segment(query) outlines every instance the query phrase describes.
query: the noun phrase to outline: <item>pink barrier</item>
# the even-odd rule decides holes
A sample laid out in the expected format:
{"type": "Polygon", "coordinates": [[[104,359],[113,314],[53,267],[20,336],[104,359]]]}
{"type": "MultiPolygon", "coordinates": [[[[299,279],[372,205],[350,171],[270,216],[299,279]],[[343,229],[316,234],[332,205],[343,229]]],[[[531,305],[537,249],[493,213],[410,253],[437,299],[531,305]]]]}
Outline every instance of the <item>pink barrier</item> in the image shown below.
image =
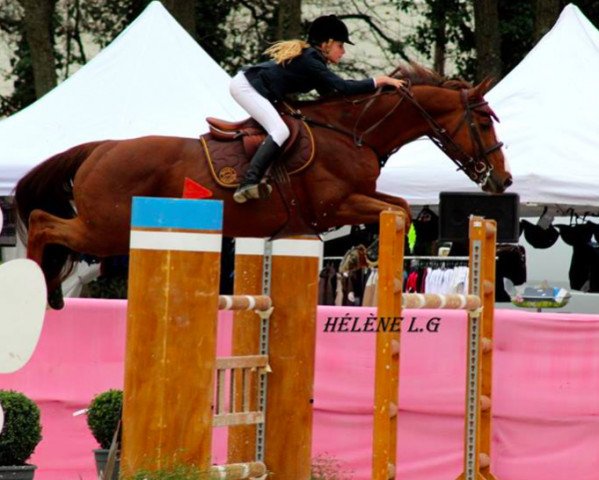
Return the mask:
{"type": "MultiPolygon", "coordinates": [[[[494,376],[493,472],[500,480],[528,480],[533,477],[548,480],[596,480],[599,467],[599,316],[521,312],[499,309],[496,313],[494,376]]],[[[93,395],[106,389],[122,387],[126,304],[122,301],[71,299],[64,311],[48,313],[39,346],[30,362],[19,372],[1,377],[0,388],[21,390],[34,399],[42,410],[43,438],[31,461],[39,466],[36,480],[91,480],[96,478],[91,450],[98,447],[87,428],[84,416],[73,417],[72,412],[86,407],[93,395]]],[[[407,311],[402,344],[399,430],[398,435],[398,477],[413,480],[445,480],[456,477],[461,472],[465,358],[465,313],[434,310],[407,311]],[[428,332],[424,326],[432,318],[439,318],[438,332],[428,332]]],[[[313,453],[336,457],[348,478],[367,480],[370,475],[374,350],[374,334],[362,332],[324,332],[328,317],[360,317],[357,326],[364,326],[367,316],[376,312],[372,309],[320,307],[316,367],[313,453]]],[[[230,313],[223,313],[219,338],[219,355],[227,355],[230,338],[230,313]]],[[[216,462],[225,462],[224,449],[226,438],[222,429],[216,429],[214,454],[216,462]]]]}

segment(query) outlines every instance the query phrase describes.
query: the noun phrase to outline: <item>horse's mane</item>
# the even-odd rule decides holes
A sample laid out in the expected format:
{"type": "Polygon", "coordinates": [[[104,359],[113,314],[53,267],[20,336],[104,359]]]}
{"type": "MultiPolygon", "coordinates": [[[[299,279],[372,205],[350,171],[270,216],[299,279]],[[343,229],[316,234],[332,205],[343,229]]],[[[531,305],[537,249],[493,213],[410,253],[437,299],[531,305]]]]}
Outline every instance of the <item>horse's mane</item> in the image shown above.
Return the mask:
{"type": "MultiPolygon", "coordinates": [[[[402,78],[408,80],[412,85],[421,86],[419,85],[432,86],[456,90],[472,88],[472,84],[462,79],[456,78],[453,79],[445,77],[434,71],[413,61],[401,63],[394,71],[393,76],[396,78],[402,78]]],[[[318,105],[347,98],[337,94],[333,94],[313,100],[292,100],[288,102],[296,108],[300,108],[318,105]]],[[[365,93],[358,96],[365,96],[365,93]]]]}
{"type": "Polygon", "coordinates": [[[447,78],[434,71],[415,62],[408,62],[399,65],[394,72],[394,77],[406,79],[410,81],[412,85],[427,85],[456,90],[467,89],[472,87],[472,84],[460,78],[447,78]]]}

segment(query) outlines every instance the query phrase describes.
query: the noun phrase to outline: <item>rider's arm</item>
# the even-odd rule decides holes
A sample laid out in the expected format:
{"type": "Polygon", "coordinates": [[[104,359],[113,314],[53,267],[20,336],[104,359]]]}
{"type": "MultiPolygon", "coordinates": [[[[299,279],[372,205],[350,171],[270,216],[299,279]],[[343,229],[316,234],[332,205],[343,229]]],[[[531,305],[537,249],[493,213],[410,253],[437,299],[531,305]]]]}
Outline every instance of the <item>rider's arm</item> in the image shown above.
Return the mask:
{"type": "Polygon", "coordinates": [[[346,80],[340,77],[330,70],[322,60],[316,54],[307,56],[305,67],[308,73],[313,79],[316,85],[316,89],[321,93],[338,92],[345,95],[348,95],[373,92],[376,88],[375,78],[370,78],[362,80],[346,80]]]}

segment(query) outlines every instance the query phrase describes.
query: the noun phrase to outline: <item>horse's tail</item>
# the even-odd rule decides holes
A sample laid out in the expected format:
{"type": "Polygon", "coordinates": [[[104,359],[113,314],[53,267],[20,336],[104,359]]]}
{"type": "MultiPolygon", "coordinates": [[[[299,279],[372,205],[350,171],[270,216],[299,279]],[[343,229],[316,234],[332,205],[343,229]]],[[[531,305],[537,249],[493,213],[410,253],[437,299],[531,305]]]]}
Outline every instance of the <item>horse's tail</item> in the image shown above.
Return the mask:
{"type": "MultiPolygon", "coordinates": [[[[14,207],[17,217],[17,229],[20,240],[27,246],[27,235],[29,218],[33,210],[38,209],[62,218],[74,218],[76,213],[71,203],[73,198],[72,191],[72,184],[74,176],[81,165],[94,149],[103,142],[92,142],[77,146],[51,157],[35,167],[19,180],[14,191],[14,207]]],[[[41,266],[48,281],[62,274],[68,274],[71,269],[75,252],[61,245],[48,245],[41,266]]]]}

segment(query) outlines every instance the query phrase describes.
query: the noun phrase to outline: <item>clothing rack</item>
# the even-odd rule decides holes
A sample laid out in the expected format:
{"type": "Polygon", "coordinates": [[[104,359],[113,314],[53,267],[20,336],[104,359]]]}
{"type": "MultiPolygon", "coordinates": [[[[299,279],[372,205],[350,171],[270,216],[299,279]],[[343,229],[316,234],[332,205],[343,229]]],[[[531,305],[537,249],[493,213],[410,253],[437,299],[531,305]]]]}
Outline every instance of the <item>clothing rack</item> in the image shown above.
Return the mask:
{"type": "Polygon", "coordinates": [[[470,257],[466,256],[404,256],[404,260],[424,260],[445,261],[468,261],[470,257]]]}
{"type": "Polygon", "coordinates": [[[464,256],[404,256],[404,269],[408,268],[411,270],[415,268],[425,268],[429,267],[434,269],[438,268],[443,269],[467,265],[470,257],[464,256]]]}
{"type": "MultiPolygon", "coordinates": [[[[419,260],[442,261],[440,262],[449,261],[447,262],[456,261],[469,261],[469,256],[404,256],[404,260],[419,260]]],[[[499,259],[496,255],[495,260],[499,259]]]]}
{"type": "MultiPolygon", "coordinates": [[[[466,256],[404,256],[404,260],[419,260],[442,261],[449,261],[447,262],[456,261],[468,261],[470,257],[466,256]]],[[[323,256],[323,262],[332,261],[338,261],[343,260],[344,256],[323,256]]]]}

